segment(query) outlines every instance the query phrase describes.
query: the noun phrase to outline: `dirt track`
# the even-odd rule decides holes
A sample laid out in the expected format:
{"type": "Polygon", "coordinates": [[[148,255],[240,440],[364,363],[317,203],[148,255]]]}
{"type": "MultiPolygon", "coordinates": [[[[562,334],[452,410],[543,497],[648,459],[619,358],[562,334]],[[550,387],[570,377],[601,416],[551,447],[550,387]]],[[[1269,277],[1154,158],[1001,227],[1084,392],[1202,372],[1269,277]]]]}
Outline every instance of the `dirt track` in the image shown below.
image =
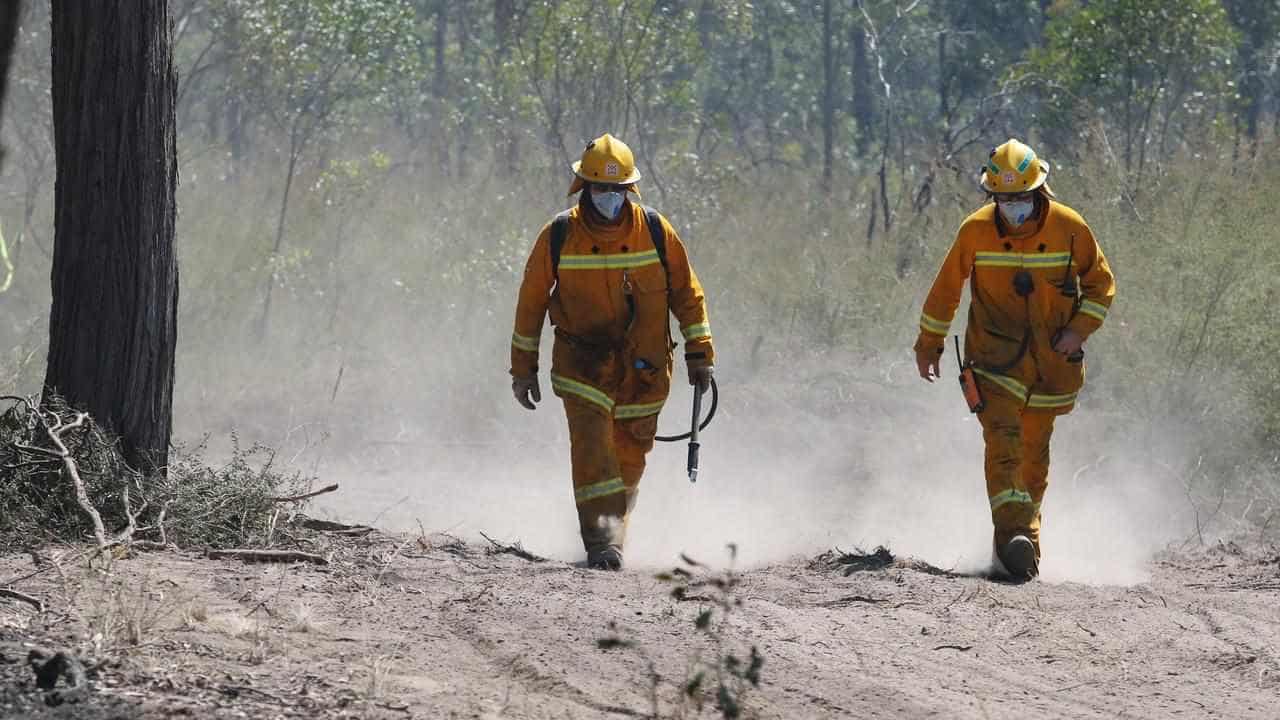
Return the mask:
{"type": "MultiPolygon", "coordinates": [[[[707,638],[693,626],[715,588],[695,584],[682,602],[650,570],[605,574],[555,562],[535,562],[446,539],[373,536],[339,545],[332,566],[247,564],[173,553],[141,555],[115,561],[111,577],[78,569],[44,573],[19,585],[50,604],[45,615],[12,600],[0,600],[0,717],[155,718],[182,715],[194,717],[561,718],[652,717],[655,694],[663,717],[672,716],[691,657],[711,657],[707,638]],[[93,663],[102,663],[87,699],[49,709],[24,662],[27,641],[72,649],[93,663]],[[613,636],[636,645],[602,650],[597,641],[613,636]]],[[[1039,583],[1017,586],[952,575],[898,559],[827,556],[743,572],[734,594],[741,602],[726,627],[726,648],[744,655],[754,643],[765,659],[761,687],[747,694],[744,716],[775,718],[1231,717],[1272,719],[1280,715],[1280,553],[1273,547],[1242,548],[1230,543],[1188,553],[1169,553],[1153,562],[1151,581],[1131,588],[1039,583]]],[[[0,558],[4,578],[32,571],[30,556],[0,558]]],[[[719,717],[711,703],[703,716],[719,717]]]]}

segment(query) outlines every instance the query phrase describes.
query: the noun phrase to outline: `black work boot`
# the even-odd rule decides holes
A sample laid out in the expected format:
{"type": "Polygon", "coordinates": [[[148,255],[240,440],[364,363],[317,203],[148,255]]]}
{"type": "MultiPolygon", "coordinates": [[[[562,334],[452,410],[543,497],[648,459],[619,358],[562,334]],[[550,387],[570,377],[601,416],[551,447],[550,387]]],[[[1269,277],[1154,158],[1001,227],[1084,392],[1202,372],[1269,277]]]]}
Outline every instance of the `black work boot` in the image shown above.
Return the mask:
{"type": "Polygon", "coordinates": [[[998,551],[998,556],[1011,578],[1017,582],[1024,582],[1035,578],[1038,574],[1038,564],[1034,545],[1029,538],[1023,535],[1016,535],[998,551]]]}
{"type": "Polygon", "coordinates": [[[615,571],[622,570],[623,558],[621,547],[615,545],[606,545],[587,550],[587,566],[593,569],[615,571]]]}

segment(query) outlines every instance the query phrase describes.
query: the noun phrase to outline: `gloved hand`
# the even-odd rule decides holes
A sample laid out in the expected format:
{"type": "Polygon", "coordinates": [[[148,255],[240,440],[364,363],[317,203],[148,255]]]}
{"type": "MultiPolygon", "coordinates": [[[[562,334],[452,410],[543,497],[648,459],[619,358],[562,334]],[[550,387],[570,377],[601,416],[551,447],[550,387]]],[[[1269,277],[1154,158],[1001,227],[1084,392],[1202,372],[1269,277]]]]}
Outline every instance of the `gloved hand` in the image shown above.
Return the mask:
{"type": "Polygon", "coordinates": [[[922,352],[916,352],[916,358],[917,366],[920,377],[931,383],[937,378],[941,377],[940,370],[940,366],[942,354],[942,349],[936,350],[926,350],[922,352]]]}
{"type": "Polygon", "coordinates": [[[1052,339],[1053,349],[1061,354],[1069,356],[1075,355],[1081,351],[1084,339],[1081,335],[1073,330],[1066,328],[1062,328],[1052,339]]]}
{"type": "Polygon", "coordinates": [[[708,390],[714,373],[714,366],[702,366],[698,367],[689,368],[689,383],[704,392],[708,390]]]}
{"type": "Polygon", "coordinates": [[[512,387],[513,393],[516,400],[519,404],[527,409],[532,410],[536,409],[535,403],[541,402],[541,398],[540,389],[536,374],[525,378],[513,378],[512,387]]]}

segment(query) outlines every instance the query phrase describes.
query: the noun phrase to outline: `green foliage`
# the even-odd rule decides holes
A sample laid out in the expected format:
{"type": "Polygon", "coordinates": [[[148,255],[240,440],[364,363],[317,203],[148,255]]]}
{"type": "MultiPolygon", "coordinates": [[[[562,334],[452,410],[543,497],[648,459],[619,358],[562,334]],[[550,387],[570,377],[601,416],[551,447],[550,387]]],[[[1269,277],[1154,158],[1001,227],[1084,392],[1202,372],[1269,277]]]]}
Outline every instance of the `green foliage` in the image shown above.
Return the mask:
{"type": "Polygon", "coordinates": [[[515,38],[513,58],[503,69],[511,85],[529,88],[532,102],[525,105],[526,118],[546,130],[548,138],[565,156],[577,154],[584,142],[606,129],[639,140],[639,146],[662,133],[662,129],[689,127],[696,107],[693,79],[694,69],[704,61],[693,10],[659,0],[594,2],[590,0],[544,1],[529,2],[520,19],[523,30],[515,38]]]}
{"type": "MultiPolygon", "coordinates": [[[[705,604],[694,617],[693,628],[705,641],[705,646],[692,651],[676,697],[674,718],[699,717],[710,699],[721,717],[730,720],[741,717],[750,691],[759,687],[765,660],[754,644],[744,659],[734,647],[735,634],[730,628],[730,618],[743,604],[738,595],[739,577],[731,568],[719,573],[685,555],[681,555],[682,565],[656,576],[658,580],[673,585],[670,595],[675,602],[697,601],[705,604]]],[[[611,623],[608,636],[597,641],[600,650],[631,649],[645,657],[644,649],[619,636],[619,627],[611,623]]],[[[661,681],[652,660],[648,660],[654,700],[653,717],[661,716],[657,701],[661,681]]],[[[736,546],[729,545],[730,559],[736,558],[736,546]]]]}
{"type": "Polygon", "coordinates": [[[1203,131],[1223,98],[1233,95],[1229,72],[1238,39],[1219,0],[1191,0],[1173,3],[1162,0],[1099,0],[1060,9],[1047,25],[1045,47],[1029,53],[1031,82],[1043,92],[1047,112],[1041,118],[1048,126],[1062,129],[1100,115],[1106,125],[1118,126],[1121,136],[1119,147],[1126,169],[1141,174],[1150,143],[1156,143],[1150,154],[1163,156],[1175,132],[1203,131]]]}
{"type": "Polygon", "coordinates": [[[239,50],[228,69],[229,81],[247,103],[263,111],[280,129],[292,136],[307,135],[332,123],[386,109],[402,83],[414,81],[421,72],[413,4],[403,0],[217,0],[211,15],[211,30],[239,50]]]}

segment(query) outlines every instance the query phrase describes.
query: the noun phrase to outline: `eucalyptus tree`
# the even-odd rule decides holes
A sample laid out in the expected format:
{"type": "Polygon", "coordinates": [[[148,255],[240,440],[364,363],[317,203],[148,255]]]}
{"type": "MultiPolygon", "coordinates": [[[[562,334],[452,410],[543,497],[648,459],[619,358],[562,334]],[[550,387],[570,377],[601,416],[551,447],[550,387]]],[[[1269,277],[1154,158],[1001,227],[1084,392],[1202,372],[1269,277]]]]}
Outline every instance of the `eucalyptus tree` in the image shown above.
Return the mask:
{"type": "Polygon", "coordinates": [[[415,9],[408,0],[220,0],[214,26],[223,30],[234,29],[238,55],[232,59],[231,77],[245,103],[257,108],[281,142],[284,162],[281,193],[270,257],[271,274],[265,289],[258,331],[264,335],[269,320],[273,288],[277,283],[286,233],[289,204],[299,165],[320,138],[386,112],[393,94],[419,75],[415,9]]]}
{"type": "MultiPolygon", "coordinates": [[[[10,61],[16,37],[21,11],[21,0],[11,0],[0,7],[0,117],[2,119],[10,61]]],[[[4,149],[0,146],[0,169],[3,165],[4,149]]]]}
{"type": "Polygon", "coordinates": [[[1273,85],[1276,72],[1275,58],[1280,50],[1280,0],[1222,0],[1232,24],[1240,35],[1235,71],[1236,85],[1238,89],[1236,107],[1238,111],[1235,124],[1255,146],[1258,139],[1262,115],[1269,95],[1274,96],[1275,92],[1273,85]]]}
{"type": "Polygon", "coordinates": [[[175,102],[177,81],[172,62],[172,29],[167,0],[136,0],[107,3],[55,0],[52,5],[52,101],[56,158],[55,227],[48,360],[44,384],[46,395],[58,394],[119,436],[124,458],[144,473],[166,468],[171,428],[179,272],[174,251],[177,172],[175,102]]]}
{"type": "Polygon", "coordinates": [[[1028,52],[1029,62],[1019,73],[1042,89],[1046,100],[1044,122],[1066,128],[1096,125],[1105,131],[1103,147],[1123,165],[1129,187],[1139,186],[1152,154],[1159,158],[1166,156],[1175,140],[1209,128],[1232,95],[1229,68],[1236,51],[1237,37],[1219,0],[1091,0],[1087,3],[1067,3],[1051,16],[1045,30],[1046,46],[1028,52]]]}
{"type": "MultiPolygon", "coordinates": [[[[704,58],[697,34],[697,12],[687,3],[674,3],[657,0],[532,0],[521,9],[521,30],[510,37],[513,65],[529,95],[523,118],[540,128],[553,165],[562,166],[581,150],[581,144],[606,129],[629,139],[642,165],[653,161],[664,143],[693,127],[698,106],[693,74],[704,58]]],[[[661,176],[650,167],[646,174],[661,188],[661,176]]]]}

